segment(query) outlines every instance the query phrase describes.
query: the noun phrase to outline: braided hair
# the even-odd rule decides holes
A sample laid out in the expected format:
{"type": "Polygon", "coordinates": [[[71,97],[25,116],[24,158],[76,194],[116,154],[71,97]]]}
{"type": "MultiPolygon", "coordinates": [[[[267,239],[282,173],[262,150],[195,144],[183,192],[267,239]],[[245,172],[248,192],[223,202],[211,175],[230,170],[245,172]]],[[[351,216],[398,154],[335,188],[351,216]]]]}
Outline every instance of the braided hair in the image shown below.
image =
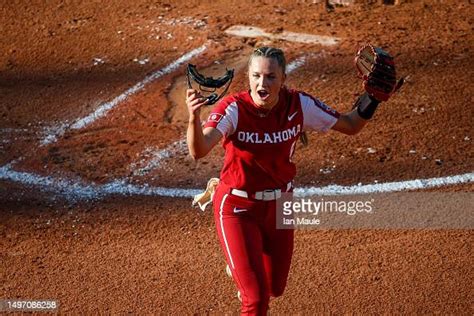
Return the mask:
{"type": "Polygon", "coordinates": [[[255,49],[250,56],[248,63],[249,67],[254,57],[263,57],[270,58],[276,60],[283,72],[284,75],[286,71],[286,60],[283,51],[280,49],[271,47],[263,46],[265,47],[260,47],[255,49]]]}

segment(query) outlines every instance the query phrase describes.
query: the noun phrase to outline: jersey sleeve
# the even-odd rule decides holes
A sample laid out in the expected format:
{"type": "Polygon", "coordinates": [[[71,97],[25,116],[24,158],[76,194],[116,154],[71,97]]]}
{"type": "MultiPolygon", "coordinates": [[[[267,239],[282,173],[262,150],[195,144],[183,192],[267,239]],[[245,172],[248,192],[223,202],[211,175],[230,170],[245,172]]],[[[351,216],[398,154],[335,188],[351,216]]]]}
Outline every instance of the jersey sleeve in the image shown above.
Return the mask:
{"type": "Polygon", "coordinates": [[[315,98],[310,95],[300,92],[300,98],[303,115],[303,130],[312,130],[324,132],[328,131],[337,121],[340,115],[337,111],[333,109],[321,101],[315,98]]]}
{"type": "Polygon", "coordinates": [[[236,101],[230,102],[226,102],[223,100],[214,107],[209,115],[207,120],[204,125],[204,128],[209,127],[215,128],[221,132],[224,137],[227,137],[234,133],[235,129],[236,131],[238,116],[238,107],[236,101]]]}

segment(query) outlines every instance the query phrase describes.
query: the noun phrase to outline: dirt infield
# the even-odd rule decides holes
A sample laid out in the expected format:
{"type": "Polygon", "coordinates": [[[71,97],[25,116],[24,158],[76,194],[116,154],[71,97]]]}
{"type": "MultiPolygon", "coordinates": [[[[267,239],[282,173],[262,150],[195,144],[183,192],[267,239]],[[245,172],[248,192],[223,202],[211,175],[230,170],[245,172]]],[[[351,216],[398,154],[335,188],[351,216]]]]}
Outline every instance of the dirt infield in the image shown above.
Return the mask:
{"type": "MultiPolygon", "coordinates": [[[[349,110],[361,88],[351,61],[359,45],[368,41],[394,53],[400,74],[408,77],[402,91],[379,109],[372,122],[358,135],[351,138],[333,133],[309,135],[310,147],[298,147],[295,158],[298,168],[296,187],[368,184],[470,174],[474,169],[472,117],[474,62],[472,53],[474,9],[470,1],[400,1],[401,5],[384,5],[371,1],[357,1],[351,6],[328,8],[314,1],[242,2],[222,1],[210,4],[133,1],[116,1],[106,4],[50,2],[43,4],[11,2],[1,4],[0,23],[2,30],[0,65],[0,299],[57,299],[62,313],[213,314],[236,313],[240,310],[233,283],[227,278],[210,211],[203,214],[190,207],[190,198],[136,195],[128,196],[130,187],[171,190],[172,195],[189,195],[190,189],[202,188],[209,177],[218,176],[224,150],[216,147],[209,157],[196,162],[189,158],[183,138],[187,124],[184,103],[184,65],[191,61],[209,73],[218,73],[227,66],[237,69],[231,92],[246,89],[245,59],[254,46],[268,44],[283,48],[293,68],[286,84],[313,94],[343,113],[349,110]],[[288,31],[339,38],[335,46],[293,42],[276,38],[288,31]],[[258,26],[276,37],[242,38],[224,33],[232,25],[258,26]],[[96,187],[110,189],[111,195],[93,195],[96,187]]],[[[286,295],[271,302],[271,314],[371,313],[410,313],[473,314],[473,230],[431,229],[418,230],[298,230],[296,236],[296,247],[286,295]]],[[[429,189],[438,192],[473,192],[473,181],[429,189]]]]}

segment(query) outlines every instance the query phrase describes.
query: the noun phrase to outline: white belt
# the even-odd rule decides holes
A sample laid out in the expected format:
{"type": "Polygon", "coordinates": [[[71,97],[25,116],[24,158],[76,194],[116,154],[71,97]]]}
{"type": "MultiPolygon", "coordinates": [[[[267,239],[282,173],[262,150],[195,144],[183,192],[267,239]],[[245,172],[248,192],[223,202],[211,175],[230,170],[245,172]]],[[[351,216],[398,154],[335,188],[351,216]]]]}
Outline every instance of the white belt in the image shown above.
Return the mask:
{"type": "MultiPolygon", "coordinates": [[[[246,191],[237,189],[232,189],[231,192],[233,195],[245,198],[249,198],[250,197],[255,199],[256,200],[260,200],[267,201],[279,199],[281,196],[282,190],[280,189],[271,189],[260,191],[255,192],[254,194],[250,194],[246,191]]],[[[292,187],[292,182],[289,182],[286,187],[286,190],[282,192],[288,192],[292,187]]]]}

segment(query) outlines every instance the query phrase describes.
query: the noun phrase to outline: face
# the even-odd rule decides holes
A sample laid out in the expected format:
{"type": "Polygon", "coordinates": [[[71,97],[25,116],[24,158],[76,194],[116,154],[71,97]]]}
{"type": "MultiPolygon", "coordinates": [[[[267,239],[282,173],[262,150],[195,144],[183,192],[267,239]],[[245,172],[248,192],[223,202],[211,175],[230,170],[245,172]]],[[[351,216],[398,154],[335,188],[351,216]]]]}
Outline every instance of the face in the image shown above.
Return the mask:
{"type": "Polygon", "coordinates": [[[249,66],[249,81],[252,99],[256,105],[265,108],[271,108],[278,103],[279,92],[281,87],[282,87],[285,79],[285,75],[275,59],[258,56],[253,58],[249,66]]]}

